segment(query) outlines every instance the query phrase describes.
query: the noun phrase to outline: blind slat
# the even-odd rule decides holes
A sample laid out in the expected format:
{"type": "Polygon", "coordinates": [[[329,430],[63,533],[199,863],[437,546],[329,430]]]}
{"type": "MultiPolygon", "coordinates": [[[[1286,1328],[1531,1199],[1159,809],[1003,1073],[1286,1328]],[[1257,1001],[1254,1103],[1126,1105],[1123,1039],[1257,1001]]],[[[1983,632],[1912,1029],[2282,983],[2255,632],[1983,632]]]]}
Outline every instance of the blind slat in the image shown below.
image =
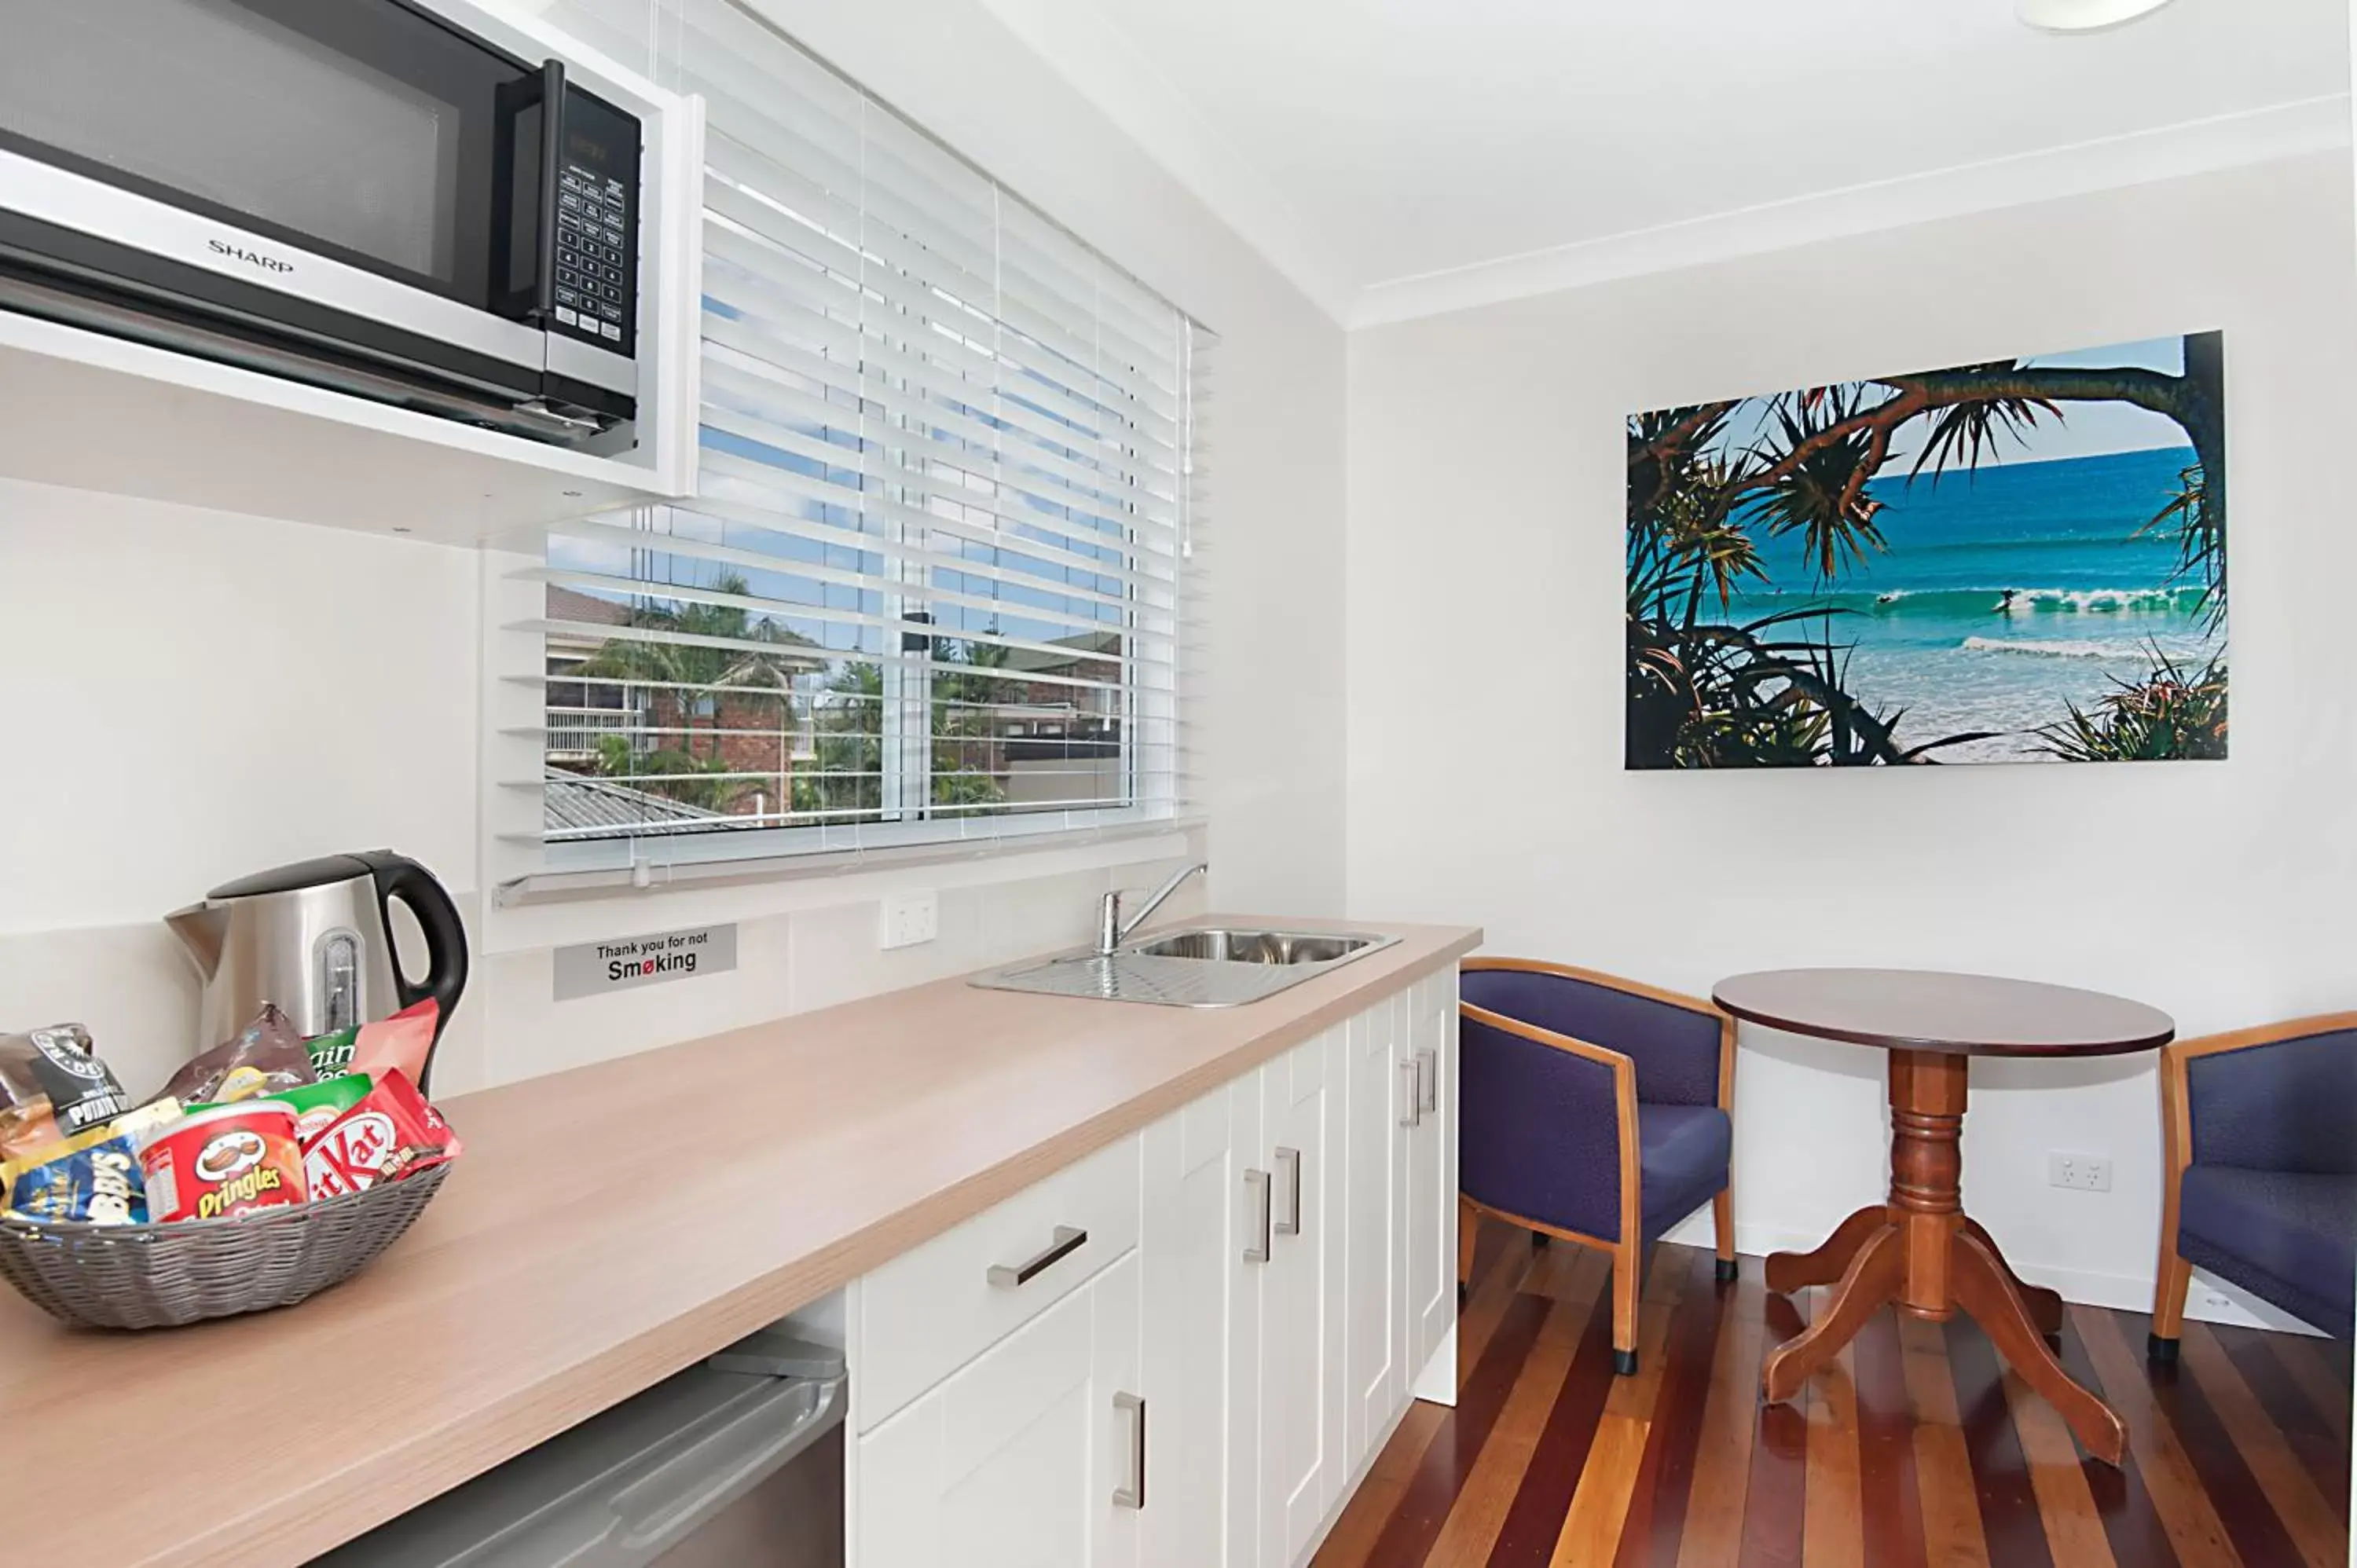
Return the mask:
{"type": "Polygon", "coordinates": [[[705,839],[716,848],[662,852],[753,857],[1178,819],[1192,789],[1190,693],[1204,665],[1197,550],[1203,491],[1200,392],[1211,339],[1181,313],[734,0],[550,0],[548,16],[636,50],[657,81],[706,99],[701,461],[695,499],[553,525],[543,564],[514,573],[542,601],[541,615],[502,614],[506,628],[542,639],[544,669],[505,676],[536,689],[543,723],[502,726],[500,743],[541,768],[500,768],[506,788],[543,798],[543,831],[494,835],[576,857],[550,866],[627,864],[649,843],[705,839]]]}

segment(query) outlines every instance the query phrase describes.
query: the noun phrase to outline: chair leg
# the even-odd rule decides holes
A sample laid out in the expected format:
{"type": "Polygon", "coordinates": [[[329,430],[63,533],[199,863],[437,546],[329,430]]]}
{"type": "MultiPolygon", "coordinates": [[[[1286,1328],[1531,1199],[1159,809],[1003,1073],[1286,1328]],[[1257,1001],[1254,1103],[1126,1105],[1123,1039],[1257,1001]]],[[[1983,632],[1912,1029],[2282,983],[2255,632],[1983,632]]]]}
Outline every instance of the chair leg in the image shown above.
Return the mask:
{"type": "Polygon", "coordinates": [[[2165,1364],[2177,1361],[2184,1309],[2190,1284],[2190,1264],[2179,1254],[2173,1235],[2164,1239],[2158,1274],[2150,1332],[2147,1340],[2147,1359],[2165,1364]]]}
{"type": "Polygon", "coordinates": [[[1460,1308],[1464,1305],[1469,1294],[1470,1279],[1479,1242],[1480,1214],[1469,1199],[1460,1196],[1458,1206],[1458,1296],[1460,1308]]]}
{"type": "Polygon", "coordinates": [[[1720,1283],[1733,1282],[1738,1276],[1731,1186],[1719,1191],[1714,1199],[1714,1215],[1717,1244],[1716,1278],[1720,1283]]]}
{"type": "Polygon", "coordinates": [[[1611,1254],[1614,1368],[1617,1376],[1632,1376],[1638,1370],[1638,1306],[1641,1279],[1642,1246],[1632,1240],[1615,1246],[1611,1254]]]}

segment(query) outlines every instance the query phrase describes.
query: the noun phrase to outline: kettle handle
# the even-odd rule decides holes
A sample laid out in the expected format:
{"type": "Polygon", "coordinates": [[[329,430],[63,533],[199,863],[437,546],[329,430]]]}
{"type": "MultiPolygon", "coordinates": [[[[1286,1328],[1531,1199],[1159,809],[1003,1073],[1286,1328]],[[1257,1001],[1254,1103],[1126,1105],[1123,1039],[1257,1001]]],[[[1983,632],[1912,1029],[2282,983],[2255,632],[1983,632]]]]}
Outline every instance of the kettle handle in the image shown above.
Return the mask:
{"type": "Polygon", "coordinates": [[[439,881],[421,864],[388,850],[358,855],[371,868],[382,919],[390,931],[389,900],[397,898],[410,908],[424,933],[427,949],[427,975],[423,983],[413,983],[393,964],[395,986],[404,1008],[431,996],[438,1005],[436,1036],[437,1046],[467,983],[469,962],[467,936],[457,908],[439,881]]]}

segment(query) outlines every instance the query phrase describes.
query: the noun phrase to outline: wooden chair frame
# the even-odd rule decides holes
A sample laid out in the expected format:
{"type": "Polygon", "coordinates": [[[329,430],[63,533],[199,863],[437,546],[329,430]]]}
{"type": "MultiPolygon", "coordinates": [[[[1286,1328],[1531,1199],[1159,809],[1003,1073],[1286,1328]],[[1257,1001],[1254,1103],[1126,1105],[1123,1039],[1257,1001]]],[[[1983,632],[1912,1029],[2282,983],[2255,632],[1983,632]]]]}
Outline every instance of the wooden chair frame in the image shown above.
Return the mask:
{"type": "MultiPolygon", "coordinates": [[[[1636,1371],[1639,1300],[1642,1264],[1641,1149],[1639,1144],[1635,1062],[1631,1056],[1460,1002],[1460,1015],[1465,1019],[1610,1067],[1614,1077],[1620,1171],[1620,1237],[1616,1240],[1566,1230],[1459,1197],[1459,1283],[1470,1278],[1480,1216],[1489,1215],[1542,1238],[1555,1237],[1607,1253],[1611,1259],[1615,1370],[1625,1376],[1636,1371]]],[[[1461,971],[1512,971],[1560,976],[1667,1004],[1716,1020],[1720,1032],[1717,1104],[1732,1117],[1737,1020],[1707,1001],[1600,972],[1541,961],[1509,958],[1472,958],[1460,964],[1461,971]]],[[[1731,1172],[1728,1185],[1713,1198],[1718,1278],[1733,1279],[1736,1262],[1731,1172]]]]}
{"type": "Polygon", "coordinates": [[[2152,1360],[2176,1360],[2192,1266],[2178,1252],[2181,1179],[2192,1157],[2188,1064],[2195,1058],[2237,1051],[2319,1035],[2357,1029],[2357,1012],[2321,1015],[2175,1042],[2162,1048],[2159,1069],[2164,1157],[2163,1207],[2155,1297],[2147,1350],[2152,1360]]]}

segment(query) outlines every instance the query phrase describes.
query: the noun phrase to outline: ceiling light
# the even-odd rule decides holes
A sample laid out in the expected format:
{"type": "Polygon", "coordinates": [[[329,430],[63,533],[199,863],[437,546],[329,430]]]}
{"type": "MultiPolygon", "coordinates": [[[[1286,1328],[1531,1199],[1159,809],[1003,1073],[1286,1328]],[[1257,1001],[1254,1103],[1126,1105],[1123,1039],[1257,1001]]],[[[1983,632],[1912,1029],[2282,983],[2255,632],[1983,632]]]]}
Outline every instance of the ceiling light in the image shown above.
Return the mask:
{"type": "Polygon", "coordinates": [[[2161,8],[2169,0],[2018,0],[2018,15],[2024,24],[2043,30],[2064,33],[2091,32],[2126,25],[2161,8]]]}

